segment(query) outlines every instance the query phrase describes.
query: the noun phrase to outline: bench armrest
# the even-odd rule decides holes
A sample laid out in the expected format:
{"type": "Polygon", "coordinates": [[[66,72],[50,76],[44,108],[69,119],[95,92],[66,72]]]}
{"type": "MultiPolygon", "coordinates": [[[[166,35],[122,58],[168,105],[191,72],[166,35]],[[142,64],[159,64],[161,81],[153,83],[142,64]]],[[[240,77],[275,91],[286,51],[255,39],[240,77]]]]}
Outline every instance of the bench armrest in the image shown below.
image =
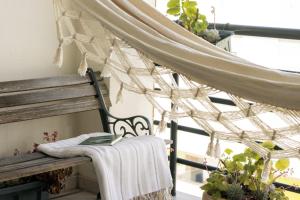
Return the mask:
{"type": "Polygon", "coordinates": [[[105,104],[104,99],[102,94],[95,74],[91,68],[89,68],[87,72],[92,82],[96,91],[96,97],[98,100],[100,104],[101,108],[99,109],[102,122],[104,131],[109,132],[113,134],[122,134],[124,138],[124,136],[137,136],[141,134],[144,135],[151,135],[151,123],[146,117],[138,115],[139,116],[134,116],[127,118],[122,118],[116,117],[109,112],[105,104]]]}
{"type": "Polygon", "coordinates": [[[127,118],[119,118],[114,116],[109,113],[108,114],[108,115],[110,119],[108,123],[110,125],[112,135],[113,134],[123,134],[123,138],[125,136],[130,136],[147,135],[151,135],[151,124],[147,117],[136,115],[138,116],[134,116],[127,118]]]}

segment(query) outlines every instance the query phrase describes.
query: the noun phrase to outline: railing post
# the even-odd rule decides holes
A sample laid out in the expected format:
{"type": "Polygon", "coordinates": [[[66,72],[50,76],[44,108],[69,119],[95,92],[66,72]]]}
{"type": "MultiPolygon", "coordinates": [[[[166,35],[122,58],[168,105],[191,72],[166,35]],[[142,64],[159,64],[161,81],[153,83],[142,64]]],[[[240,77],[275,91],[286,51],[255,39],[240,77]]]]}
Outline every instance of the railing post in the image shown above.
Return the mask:
{"type": "MultiPolygon", "coordinates": [[[[171,122],[170,131],[170,138],[173,142],[170,147],[171,147],[170,152],[170,169],[173,180],[173,187],[171,192],[172,196],[176,196],[176,181],[177,163],[177,133],[178,127],[177,123],[172,120],[171,122]]],[[[174,72],[173,77],[177,84],[178,84],[179,78],[177,73],[175,73],[174,72]]],[[[171,106],[173,107],[174,105],[172,104],[171,106]]]]}

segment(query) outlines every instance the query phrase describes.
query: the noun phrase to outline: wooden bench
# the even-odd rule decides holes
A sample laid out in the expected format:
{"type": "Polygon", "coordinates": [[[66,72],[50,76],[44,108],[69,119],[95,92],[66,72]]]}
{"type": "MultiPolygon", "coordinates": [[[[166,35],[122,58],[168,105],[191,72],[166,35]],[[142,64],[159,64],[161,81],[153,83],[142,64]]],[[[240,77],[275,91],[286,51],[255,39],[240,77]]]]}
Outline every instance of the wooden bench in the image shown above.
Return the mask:
{"type": "MultiPolygon", "coordinates": [[[[145,134],[151,134],[151,125],[147,118],[140,116],[136,116],[128,118],[119,118],[115,117],[108,112],[106,105],[110,105],[108,92],[104,84],[100,79],[100,75],[89,68],[86,77],[75,75],[26,80],[3,82],[0,83],[0,124],[3,124],[22,121],[62,115],[91,110],[99,110],[103,128],[105,132],[136,136],[140,133],[145,134]]],[[[64,159],[54,158],[38,152],[34,153],[4,158],[0,158],[0,182],[29,176],[72,166],[74,166],[90,162],[90,158],[86,157],[79,157],[64,159]]]]}

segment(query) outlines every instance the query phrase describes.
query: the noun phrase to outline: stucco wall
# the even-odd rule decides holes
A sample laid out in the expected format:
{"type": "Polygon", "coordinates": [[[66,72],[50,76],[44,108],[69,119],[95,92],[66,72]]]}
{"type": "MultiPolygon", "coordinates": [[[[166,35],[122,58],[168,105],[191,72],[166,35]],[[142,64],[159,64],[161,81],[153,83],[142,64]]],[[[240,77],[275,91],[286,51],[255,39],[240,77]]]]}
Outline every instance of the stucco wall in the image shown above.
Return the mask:
{"type": "MultiPolygon", "coordinates": [[[[0,81],[16,80],[76,73],[79,59],[77,50],[71,46],[64,49],[64,66],[61,68],[55,67],[52,63],[54,53],[57,47],[57,41],[53,11],[52,0],[0,0],[0,7],[0,81]]],[[[13,155],[14,150],[17,149],[22,152],[26,152],[32,149],[33,143],[42,143],[42,132],[49,132],[58,131],[60,139],[68,138],[83,133],[101,131],[100,120],[97,112],[86,112],[84,113],[55,117],[8,124],[0,125],[0,158],[13,155]]],[[[145,98],[131,93],[124,92],[124,100],[122,103],[115,105],[115,98],[119,85],[112,79],[109,84],[110,93],[113,105],[111,109],[114,114],[123,117],[137,114],[142,115],[152,118],[152,106],[147,102],[145,98]]],[[[93,173],[87,173],[87,168],[83,167],[81,173],[83,176],[94,177],[93,173]]]]}
{"type": "MultiPolygon", "coordinates": [[[[75,73],[76,71],[73,66],[76,59],[74,59],[75,52],[70,48],[65,51],[65,55],[66,59],[63,68],[59,69],[52,64],[53,56],[57,46],[56,32],[55,27],[52,2],[51,0],[0,0],[0,22],[1,26],[0,31],[0,81],[4,81],[33,78],[75,73]]],[[[0,125],[0,157],[11,156],[16,148],[23,152],[30,150],[33,142],[39,143],[42,142],[42,133],[45,131],[51,132],[58,131],[61,138],[66,138],[71,136],[74,131],[74,117],[70,116],[63,116],[30,121],[10,124],[0,125]]]]}

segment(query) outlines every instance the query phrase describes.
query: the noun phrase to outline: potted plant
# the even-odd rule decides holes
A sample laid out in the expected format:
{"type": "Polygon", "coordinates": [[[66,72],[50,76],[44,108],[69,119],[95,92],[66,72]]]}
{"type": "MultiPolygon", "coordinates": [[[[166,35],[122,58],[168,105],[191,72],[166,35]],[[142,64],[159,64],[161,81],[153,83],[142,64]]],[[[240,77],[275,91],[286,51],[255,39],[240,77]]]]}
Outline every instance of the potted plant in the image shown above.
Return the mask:
{"type": "MultiPolygon", "coordinates": [[[[203,200],[225,200],[223,199],[232,200],[288,200],[288,196],[285,196],[284,189],[275,187],[273,183],[280,177],[288,173],[289,161],[288,159],[280,159],[275,162],[271,160],[265,163],[264,159],[255,152],[249,148],[246,148],[243,153],[232,155],[233,151],[230,149],[226,149],[223,156],[220,160],[218,170],[214,171],[210,174],[206,184],[205,184],[200,188],[204,191],[203,200]],[[266,165],[269,165],[269,169],[266,169],[266,165]]],[[[265,142],[261,144],[270,151],[274,150],[275,146],[272,142],[265,142]]]]}
{"type": "Polygon", "coordinates": [[[168,8],[167,13],[174,16],[178,17],[178,23],[191,32],[195,34],[199,34],[207,29],[208,25],[208,23],[206,19],[206,16],[200,13],[196,1],[186,0],[169,0],[167,6],[168,8]]]}
{"type": "MultiPolygon", "coordinates": [[[[167,4],[167,14],[177,17],[176,23],[177,23],[191,32],[208,41],[211,43],[215,44],[224,39],[232,35],[233,33],[232,31],[218,30],[216,28],[210,29],[208,29],[208,25],[209,25],[206,17],[204,14],[200,13],[198,6],[197,1],[189,0],[169,0],[167,4]]],[[[213,6],[212,10],[212,14],[215,15],[215,9],[213,6]]]]}

